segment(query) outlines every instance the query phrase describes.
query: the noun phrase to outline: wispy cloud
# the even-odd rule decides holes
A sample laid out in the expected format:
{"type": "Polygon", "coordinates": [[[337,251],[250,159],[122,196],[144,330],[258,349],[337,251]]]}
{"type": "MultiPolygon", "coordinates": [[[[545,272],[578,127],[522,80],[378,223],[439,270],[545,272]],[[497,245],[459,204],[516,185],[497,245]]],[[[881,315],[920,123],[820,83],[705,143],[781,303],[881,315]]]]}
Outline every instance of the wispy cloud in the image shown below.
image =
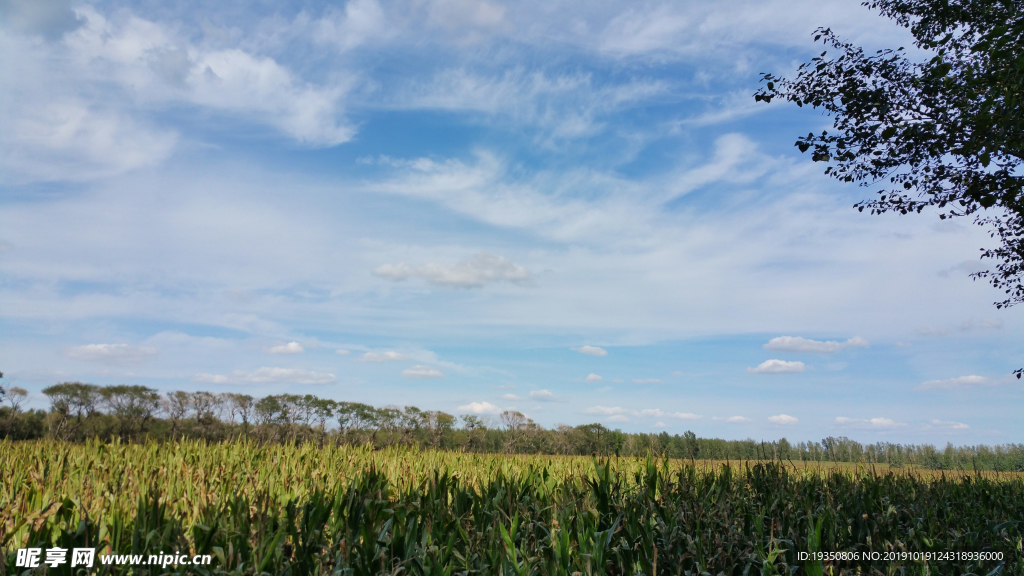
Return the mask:
{"type": "Polygon", "coordinates": [[[714,417],[711,419],[715,420],[724,421],[730,423],[736,423],[751,422],[752,420],[748,418],[741,416],[732,416],[730,417],[714,417]]]}
{"type": "Polygon", "coordinates": [[[588,345],[585,345],[580,347],[571,349],[575,351],[584,354],[594,356],[605,356],[608,354],[606,350],[602,348],[588,345]]]}
{"type": "Polygon", "coordinates": [[[444,375],[441,371],[434,367],[425,365],[417,365],[406,369],[401,372],[401,375],[406,378],[415,379],[428,379],[443,378],[444,375]]]}
{"type": "Polygon", "coordinates": [[[975,375],[970,375],[942,380],[933,380],[925,381],[914,389],[920,391],[941,390],[950,390],[955,389],[997,385],[999,381],[986,377],[975,375]]]}
{"type": "Polygon", "coordinates": [[[92,361],[109,364],[124,365],[137,364],[157,354],[157,348],[145,346],[133,346],[126,344],[91,344],[64,349],[64,356],[78,360],[92,361]]]}
{"type": "Polygon", "coordinates": [[[786,361],[775,359],[770,359],[760,364],[755,368],[747,368],[746,371],[752,374],[770,374],[793,373],[799,373],[805,371],[805,366],[803,362],[797,361],[786,361]]]}
{"type": "Polygon", "coordinates": [[[194,376],[193,381],[211,384],[289,384],[318,385],[334,383],[337,379],[333,373],[320,373],[302,369],[271,367],[263,367],[252,371],[236,370],[228,374],[219,374],[201,373],[194,376]]]}
{"type": "Polygon", "coordinates": [[[629,415],[637,417],[655,417],[659,418],[664,417],[686,420],[695,420],[703,417],[694,413],[672,412],[667,412],[661,409],[649,409],[637,410],[618,407],[592,406],[581,411],[585,414],[616,415],[629,415]]]}
{"type": "Polygon", "coordinates": [[[964,423],[952,421],[945,421],[937,419],[933,419],[930,423],[931,427],[954,430],[965,430],[970,429],[970,426],[964,423]]]}
{"type": "Polygon", "coordinates": [[[304,352],[304,348],[298,342],[292,342],[276,345],[266,348],[266,352],[270,354],[299,354],[304,352]]]}
{"type": "Polygon", "coordinates": [[[905,423],[897,422],[889,418],[882,417],[878,417],[867,419],[857,419],[846,417],[837,417],[835,422],[840,425],[849,427],[888,430],[897,428],[906,427],[905,423]]]}
{"type": "Polygon", "coordinates": [[[868,341],[858,336],[854,336],[844,342],[832,341],[821,341],[789,336],[774,337],[762,347],[767,350],[803,353],[835,353],[847,348],[869,347],[868,341]]]}
{"type": "Polygon", "coordinates": [[[603,377],[599,375],[592,373],[585,378],[586,383],[587,382],[599,382],[603,380],[603,377]]]}
{"type": "Polygon", "coordinates": [[[367,362],[381,363],[383,362],[409,360],[409,356],[405,354],[392,350],[377,352],[365,352],[359,359],[360,361],[367,362]]]}
{"type": "Polygon", "coordinates": [[[414,267],[403,262],[396,264],[386,264],[373,269],[374,275],[394,281],[402,281],[412,277],[420,277],[437,286],[448,288],[480,288],[490,283],[506,281],[514,284],[525,285],[530,282],[530,274],[527,269],[510,261],[506,258],[486,253],[481,253],[451,266],[432,264],[414,267]]]}

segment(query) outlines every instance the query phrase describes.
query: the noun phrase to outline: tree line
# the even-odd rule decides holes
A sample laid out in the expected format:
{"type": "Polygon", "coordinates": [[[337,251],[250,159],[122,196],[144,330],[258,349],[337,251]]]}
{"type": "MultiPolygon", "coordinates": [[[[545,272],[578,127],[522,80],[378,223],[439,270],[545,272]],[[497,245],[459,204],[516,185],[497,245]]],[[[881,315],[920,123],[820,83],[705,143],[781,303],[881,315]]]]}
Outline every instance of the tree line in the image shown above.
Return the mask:
{"type": "Polygon", "coordinates": [[[51,404],[50,410],[22,410],[28,392],[18,387],[0,389],[0,438],[19,440],[50,438],[78,443],[88,439],[133,441],[170,441],[185,438],[217,442],[243,438],[265,443],[341,443],[377,446],[414,445],[426,448],[487,453],[522,453],[637,456],[653,453],[675,458],[729,460],[771,459],[810,462],[857,462],[944,469],[1024,471],[1024,444],[936,447],[887,443],[863,444],[845,437],[829,437],[822,440],[793,443],[784,438],[772,442],[699,438],[690,430],[681,435],[628,433],[596,423],[545,429],[520,412],[509,410],[494,416],[467,414],[457,416],[441,411],[422,410],[414,406],[379,406],[326,399],[312,395],[282,394],[254,397],[248,394],[174,391],[165,394],[141,385],[100,386],[76,382],[66,382],[43,389],[51,404]]]}

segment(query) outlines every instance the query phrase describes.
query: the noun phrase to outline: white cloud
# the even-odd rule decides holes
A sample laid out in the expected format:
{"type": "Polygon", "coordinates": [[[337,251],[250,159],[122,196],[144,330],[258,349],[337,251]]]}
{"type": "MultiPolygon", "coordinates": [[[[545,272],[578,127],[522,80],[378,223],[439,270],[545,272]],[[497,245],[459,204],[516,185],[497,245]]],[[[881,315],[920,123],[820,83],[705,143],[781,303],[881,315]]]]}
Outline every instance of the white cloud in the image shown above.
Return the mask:
{"type": "Polygon", "coordinates": [[[767,374],[790,373],[799,373],[805,371],[805,366],[803,362],[797,361],[786,361],[775,359],[771,359],[762,363],[755,368],[747,368],[746,371],[752,374],[767,374]]]}
{"type": "Polygon", "coordinates": [[[668,417],[673,418],[687,420],[692,420],[701,419],[702,416],[691,413],[674,412],[667,414],[668,417]]]}
{"type": "Polygon", "coordinates": [[[607,422],[615,422],[619,423],[624,422],[629,422],[629,418],[623,415],[613,415],[606,419],[607,422]]]}
{"type": "Polygon", "coordinates": [[[488,402],[485,401],[481,402],[472,402],[466,405],[457,407],[460,412],[470,412],[476,414],[498,414],[502,411],[498,407],[488,402]]]}
{"type": "Polygon", "coordinates": [[[854,336],[844,342],[830,341],[818,341],[799,337],[782,336],[773,338],[762,347],[767,350],[803,353],[835,353],[847,348],[869,347],[868,341],[858,336],[854,336]]]}
{"type": "Polygon", "coordinates": [[[447,288],[480,288],[490,283],[505,281],[521,285],[530,282],[530,272],[525,268],[512,262],[506,258],[486,253],[481,253],[451,266],[444,266],[432,263],[417,267],[413,267],[403,262],[395,265],[387,264],[380,266],[373,270],[374,275],[394,281],[402,281],[414,276],[422,278],[435,285],[447,288]]]}
{"type": "Polygon", "coordinates": [[[990,386],[998,383],[990,378],[976,375],[969,375],[943,380],[935,380],[925,381],[914,389],[919,391],[938,390],[944,390],[975,387],[980,386],[990,386]]]}
{"type": "Polygon", "coordinates": [[[599,382],[603,380],[603,378],[599,375],[592,373],[585,378],[586,383],[587,382],[599,382]]]}
{"type": "Polygon", "coordinates": [[[214,384],[252,384],[275,383],[287,383],[309,385],[331,384],[337,380],[336,376],[331,373],[320,373],[302,369],[271,367],[263,367],[252,371],[236,370],[229,374],[218,374],[200,373],[193,377],[193,381],[214,384]]]}
{"type": "Polygon", "coordinates": [[[629,409],[618,407],[593,406],[581,411],[586,414],[617,415],[621,416],[628,415],[639,417],[665,417],[686,420],[694,420],[702,418],[700,415],[678,412],[668,413],[661,409],[645,409],[641,410],[629,409]]]}
{"type": "Polygon", "coordinates": [[[544,389],[545,390],[537,390],[529,392],[529,398],[538,401],[555,401],[555,395],[548,390],[544,389]]]}
{"type": "Polygon", "coordinates": [[[401,371],[401,375],[404,377],[414,379],[424,379],[441,378],[445,376],[441,371],[433,367],[425,365],[417,365],[401,371]]]}
{"type": "Polygon", "coordinates": [[[859,428],[886,429],[892,429],[906,426],[906,423],[900,423],[888,418],[879,417],[868,419],[856,419],[845,417],[837,417],[835,422],[840,425],[859,428]]]}
{"type": "Polygon", "coordinates": [[[508,394],[504,394],[501,399],[512,401],[522,400],[522,397],[510,393],[508,394]]]}
{"type": "Polygon", "coordinates": [[[663,380],[650,378],[651,379],[633,379],[633,383],[638,384],[661,384],[663,380]]]}
{"type": "Polygon", "coordinates": [[[939,428],[946,428],[956,430],[965,430],[970,428],[968,424],[952,421],[944,421],[936,419],[932,419],[930,425],[939,428]]]}
{"type": "Polygon", "coordinates": [[[602,357],[607,355],[607,351],[605,349],[595,346],[586,345],[576,348],[572,348],[572,350],[579,352],[583,354],[602,357]]]}
{"type": "Polygon", "coordinates": [[[750,422],[751,419],[741,416],[732,416],[725,418],[714,418],[717,420],[723,420],[730,423],[737,423],[750,422]]]}
{"type": "Polygon", "coordinates": [[[91,344],[64,349],[64,355],[77,360],[93,361],[110,364],[136,364],[158,353],[156,348],[144,346],[138,347],[125,344],[91,344]]]}
{"type": "Polygon", "coordinates": [[[407,108],[436,109],[485,113],[489,119],[508,122],[520,127],[527,126],[540,130],[544,143],[595,135],[605,127],[602,118],[616,111],[662,96],[672,88],[668,82],[653,79],[637,78],[623,82],[605,83],[595,82],[592,75],[586,73],[552,74],[541,69],[531,70],[518,66],[495,74],[477,73],[463,68],[447,69],[435,74],[429,81],[399,95],[396,105],[407,108]]]}
{"type": "Polygon", "coordinates": [[[339,349],[335,351],[335,354],[342,355],[349,355],[351,351],[344,349],[339,349]]]}
{"type": "Polygon", "coordinates": [[[594,414],[611,415],[632,413],[633,411],[618,407],[614,407],[594,406],[583,410],[582,412],[586,414],[594,414]]]}
{"type": "Polygon", "coordinates": [[[366,352],[358,359],[361,361],[366,362],[383,363],[381,362],[408,360],[409,356],[406,355],[393,350],[387,350],[389,351],[377,352],[366,352]]]}
{"type": "Polygon", "coordinates": [[[293,341],[285,344],[281,344],[270,347],[266,349],[266,352],[272,354],[299,354],[305,351],[303,347],[297,342],[293,341]]]}
{"type": "Polygon", "coordinates": [[[386,41],[398,33],[398,29],[390,22],[379,4],[374,0],[353,0],[346,3],[343,12],[332,6],[327,9],[323,17],[312,21],[300,17],[295,24],[297,35],[308,34],[314,42],[332,46],[341,52],[346,52],[364,45],[386,41]]]}
{"type": "Polygon", "coordinates": [[[769,416],[768,421],[774,424],[781,425],[793,425],[798,423],[798,419],[794,417],[784,414],[778,414],[780,415],[769,416]]]}

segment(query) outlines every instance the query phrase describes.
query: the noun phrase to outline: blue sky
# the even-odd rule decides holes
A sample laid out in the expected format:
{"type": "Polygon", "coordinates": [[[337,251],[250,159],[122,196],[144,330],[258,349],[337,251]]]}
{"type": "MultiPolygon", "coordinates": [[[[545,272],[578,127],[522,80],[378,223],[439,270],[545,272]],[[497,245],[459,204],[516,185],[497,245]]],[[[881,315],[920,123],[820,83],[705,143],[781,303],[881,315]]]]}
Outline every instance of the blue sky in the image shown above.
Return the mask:
{"type": "Polygon", "coordinates": [[[546,426],[599,422],[628,431],[694,431],[701,436],[801,440],[843,434],[863,441],[987,443],[1021,442],[1024,387],[1009,374],[1024,363],[1021,309],[995,310],[1000,293],[969,278],[989,237],[966,221],[939,221],[935,215],[870,217],[850,208],[874,189],[834,183],[792,146],[795,136],[830,125],[813,110],[753,103],[759,72],[789,73],[818,52],[810,33],[822,25],[870,49],[910,44],[908,34],[855,2],[516,2],[449,0],[317,2],[89,2],[0,0],[0,305],[0,362],[7,384],[24,386],[44,408],[43,387],[57,382],[138,383],[165,390],[315,393],[323,397],[488,415],[514,407],[546,426]]]}

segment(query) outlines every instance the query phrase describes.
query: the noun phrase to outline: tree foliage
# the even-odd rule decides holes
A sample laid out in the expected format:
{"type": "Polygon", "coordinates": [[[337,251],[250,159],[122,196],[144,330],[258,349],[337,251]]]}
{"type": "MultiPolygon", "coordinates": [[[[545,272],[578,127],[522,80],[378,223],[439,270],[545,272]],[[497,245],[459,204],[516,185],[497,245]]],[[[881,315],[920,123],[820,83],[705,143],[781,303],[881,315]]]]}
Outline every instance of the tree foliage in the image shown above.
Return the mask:
{"type": "Polygon", "coordinates": [[[877,198],[855,204],[860,211],[911,213],[933,207],[941,218],[972,216],[1000,242],[997,248],[982,249],[982,258],[992,260],[996,267],[973,275],[1004,291],[1006,298],[994,304],[1001,309],[1024,301],[1024,115],[1021,110],[1024,85],[1024,3],[1019,0],[881,0],[863,3],[910,30],[917,50],[912,58],[904,48],[881,50],[868,56],[861,48],[839,39],[830,29],[818,29],[814,38],[830,48],[801,66],[792,80],[769,73],[761,75],[765,85],[755,95],[755,100],[769,102],[777,98],[822,109],[833,118],[833,130],[798,138],[795,144],[802,152],[811,152],[813,161],[829,163],[824,173],[844,182],[857,182],[865,186],[882,185],[877,198]]]}

